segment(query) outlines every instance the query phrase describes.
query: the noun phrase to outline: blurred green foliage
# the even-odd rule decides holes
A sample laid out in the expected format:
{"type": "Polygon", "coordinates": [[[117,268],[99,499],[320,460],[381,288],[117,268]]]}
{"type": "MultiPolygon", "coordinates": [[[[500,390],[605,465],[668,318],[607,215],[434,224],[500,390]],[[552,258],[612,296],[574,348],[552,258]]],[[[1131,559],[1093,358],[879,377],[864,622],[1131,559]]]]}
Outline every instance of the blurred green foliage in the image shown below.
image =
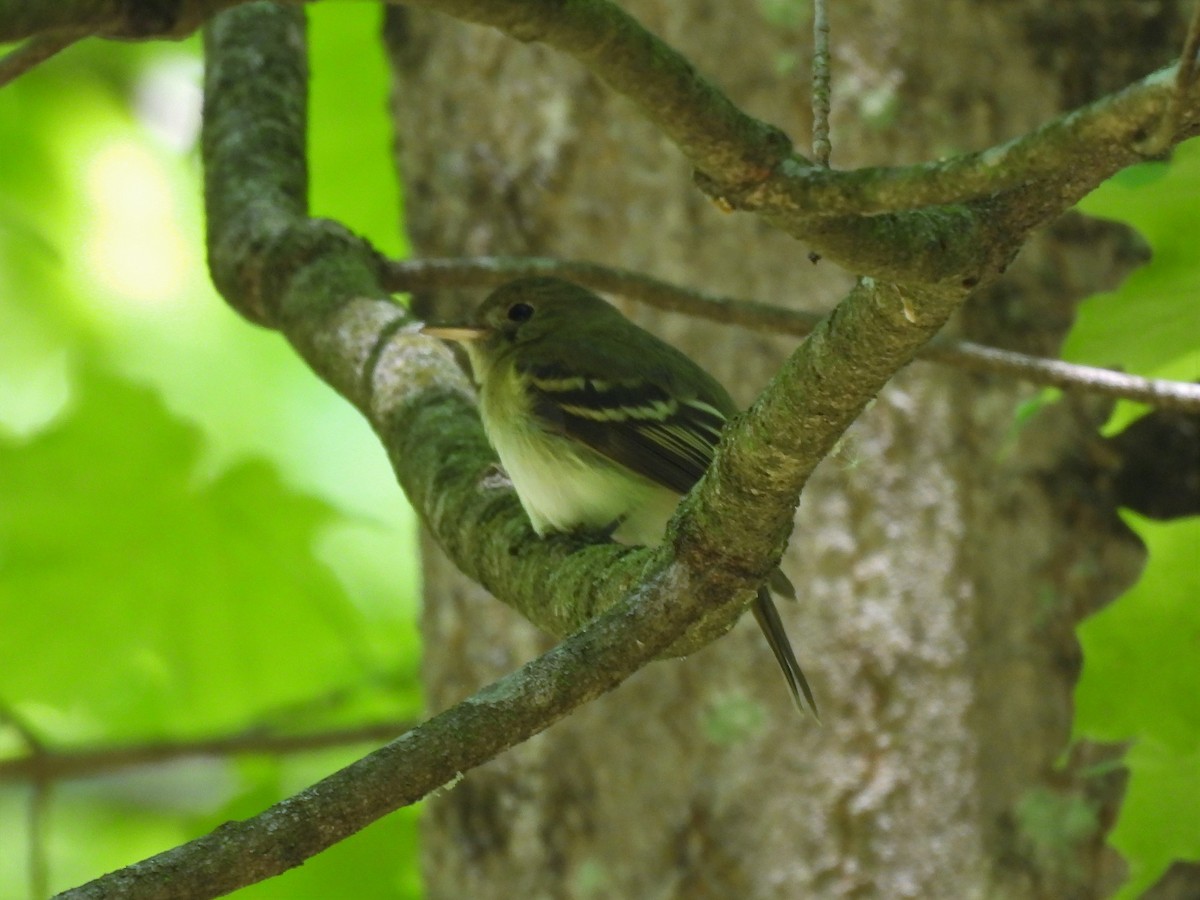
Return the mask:
{"type": "Polygon", "coordinates": [[[331,571],[313,556],[319,529],[337,516],[329,503],[287,489],[270,463],[245,461],[199,483],[194,476],[201,435],[169,415],[153,392],[83,369],[75,374],[76,394],[70,412],[27,442],[0,444],[0,532],[4,539],[4,578],[0,590],[6,623],[0,641],[5,696],[18,698],[22,717],[43,739],[58,743],[99,739],[203,735],[246,725],[261,709],[297,703],[372,670],[363,618],[354,615],[331,571]],[[97,648],[103,648],[104,666],[94,665],[97,648]],[[46,625],[54,626],[50,653],[46,625]]]}
{"type": "Polygon", "coordinates": [[[1085,798],[1073,793],[1058,792],[1039,786],[1026,793],[1016,806],[1016,818],[1020,834],[1038,867],[1042,869],[1079,880],[1085,876],[1077,860],[1079,848],[1087,846],[1094,838],[1100,826],[1098,813],[1093,804],[1085,798]]]}
{"type": "MultiPolygon", "coordinates": [[[[356,413],[313,377],[280,338],[240,321],[214,293],[205,270],[197,133],[201,67],[197,37],[181,44],[117,45],[91,41],[64,52],[0,92],[0,481],[0,757],[27,750],[14,720],[49,747],[114,745],[265,730],[289,733],[416,717],[421,712],[415,524],[375,437],[356,413]]],[[[42,835],[51,890],[62,889],[190,839],[229,819],[248,817],[370,750],[361,746],[290,757],[190,760],[55,785],[42,835]]],[[[390,156],[386,66],[378,39],[381,11],[375,4],[312,8],[311,200],[316,214],[338,218],[391,254],[402,253],[399,193],[390,156]]],[[[293,872],[237,893],[248,898],[419,897],[414,810],[383,820],[293,872]]],[[[0,897],[28,896],[28,788],[0,784],[0,897]]]]}

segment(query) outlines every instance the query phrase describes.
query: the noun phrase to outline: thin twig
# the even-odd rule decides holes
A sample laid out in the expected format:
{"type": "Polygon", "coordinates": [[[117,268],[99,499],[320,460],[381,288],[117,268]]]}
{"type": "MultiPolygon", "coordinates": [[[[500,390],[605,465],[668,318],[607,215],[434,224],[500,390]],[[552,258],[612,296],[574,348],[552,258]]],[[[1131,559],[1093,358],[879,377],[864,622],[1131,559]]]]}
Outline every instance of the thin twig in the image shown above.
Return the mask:
{"type": "Polygon", "coordinates": [[[45,752],[46,748],[42,740],[23,718],[7,705],[1,705],[0,710],[0,724],[6,724],[11,727],[28,750],[30,755],[34,755],[45,752]]]}
{"type": "Polygon", "coordinates": [[[0,59],[0,87],[4,86],[40,63],[45,61],[89,34],[84,31],[58,31],[39,35],[32,37],[0,59]]]}
{"type": "Polygon", "coordinates": [[[198,757],[223,757],[248,754],[285,755],[343,746],[391,740],[413,727],[413,721],[399,720],[305,734],[270,734],[252,732],[188,741],[164,741],[113,747],[94,747],[65,750],[42,748],[23,757],[0,762],[0,782],[22,780],[57,781],[89,777],[122,769],[198,757]]]}
{"type": "Polygon", "coordinates": [[[920,359],[954,365],[974,371],[1002,375],[1044,386],[1143,403],[1157,408],[1196,413],[1200,413],[1200,384],[1142,377],[1104,368],[1081,365],[1059,360],[1039,357],[965,341],[934,339],[919,355],[920,359]]]}
{"type": "Polygon", "coordinates": [[[39,900],[49,895],[49,866],[47,848],[47,826],[51,794],[51,785],[49,781],[39,778],[34,781],[27,811],[27,822],[28,858],[30,895],[33,900],[39,900]]]}
{"type": "MultiPolygon", "coordinates": [[[[818,314],[758,302],[735,299],[677,286],[634,272],[586,262],[536,258],[482,257],[394,261],[387,263],[384,278],[386,288],[399,292],[445,288],[494,287],[514,278],[539,275],[560,277],[658,308],[753,330],[801,337],[807,335],[822,317],[818,314]]],[[[1200,413],[1200,385],[1131,375],[1108,369],[1086,366],[995,348],[971,342],[937,338],[918,354],[919,359],[1019,379],[1035,384],[1146,403],[1161,408],[1200,413]]]]}
{"type": "MultiPolygon", "coordinates": [[[[27,860],[29,876],[30,896],[36,900],[48,895],[48,865],[46,849],[45,829],[50,797],[50,780],[36,774],[32,778],[31,793],[26,811],[27,821],[27,860]]],[[[48,752],[45,744],[30,725],[9,706],[0,706],[0,722],[9,726],[25,746],[28,754],[25,758],[34,761],[42,760],[48,752]]]]}
{"type": "Polygon", "coordinates": [[[1138,151],[1147,156],[1159,156],[1168,150],[1179,127],[1186,101],[1194,85],[1196,76],[1197,53],[1200,48],[1200,0],[1195,4],[1176,70],[1172,91],[1157,124],[1144,139],[1135,143],[1138,151]]]}
{"type": "Polygon", "coordinates": [[[814,46],[812,64],[813,154],[818,165],[828,168],[830,162],[831,146],[829,119],[831,104],[831,85],[829,43],[830,31],[825,0],[814,0],[813,9],[814,13],[813,22],[814,46]]]}
{"type": "Polygon", "coordinates": [[[1179,65],[1176,75],[1176,93],[1181,97],[1186,95],[1192,88],[1195,78],[1197,55],[1200,50],[1200,1],[1193,8],[1193,14],[1184,43],[1179,65]]]}

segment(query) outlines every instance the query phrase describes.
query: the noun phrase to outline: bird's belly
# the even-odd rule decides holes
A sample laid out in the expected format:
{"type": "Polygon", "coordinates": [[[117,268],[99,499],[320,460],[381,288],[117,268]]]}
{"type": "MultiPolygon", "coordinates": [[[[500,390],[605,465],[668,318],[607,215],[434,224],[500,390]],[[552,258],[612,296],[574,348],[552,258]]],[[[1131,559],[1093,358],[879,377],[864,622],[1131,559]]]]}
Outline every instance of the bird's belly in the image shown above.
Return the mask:
{"type": "Polygon", "coordinates": [[[494,446],[536,531],[540,534],[577,529],[603,529],[620,522],[614,537],[628,543],[656,543],[680,498],[675,493],[615,464],[589,448],[567,438],[540,430],[533,434],[507,429],[504,436],[493,434],[494,446]]]}

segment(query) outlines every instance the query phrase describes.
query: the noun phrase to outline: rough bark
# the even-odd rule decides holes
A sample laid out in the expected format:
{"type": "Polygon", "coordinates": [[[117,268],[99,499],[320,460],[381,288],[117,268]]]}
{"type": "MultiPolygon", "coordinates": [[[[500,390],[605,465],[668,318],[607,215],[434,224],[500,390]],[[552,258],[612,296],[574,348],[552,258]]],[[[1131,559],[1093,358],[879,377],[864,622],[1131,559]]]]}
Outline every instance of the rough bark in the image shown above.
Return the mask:
{"type": "MultiPolygon", "coordinates": [[[[781,610],[823,705],[824,727],[796,719],[768,652],[751,622],[684,661],[654,663],[618,690],[481,769],[430,803],[424,832],[429,897],[1094,897],[1120,877],[1120,862],[1103,843],[1122,785],[1082,774],[1104,749],[1080,747],[1062,767],[1080,658],[1072,626],[1135,579],[1142,555],[1079,460],[1104,411],[1086,402],[1063,402],[1016,430],[1013,411],[1031,392],[1016,383],[917,365],[894,381],[820,469],[804,494],[785,567],[802,600],[781,610]],[[1038,828],[1048,809],[1065,824],[1038,828]]],[[[687,162],[636,111],[572,61],[547,48],[425,13],[393,9],[388,20],[397,80],[394,104],[410,236],[420,255],[527,253],[599,260],[716,291],[812,309],[826,309],[851,283],[847,273],[806,260],[807,248],[753,216],[724,214],[696,191],[687,162]]],[[[834,8],[834,164],[902,164],[992,145],[1169,61],[1180,33],[1174,4],[1071,3],[1073,23],[1043,0],[995,4],[861,0],[834,8]]],[[[626,8],[689,57],[746,110],[807,141],[806,21],[765,16],[766,5],[631,0],[626,8]]],[[[1009,276],[974,299],[957,325],[966,335],[1043,351],[1057,346],[1078,297],[1115,278],[1129,258],[1127,239],[1110,228],[1067,224],[1030,246],[1009,276]]],[[[467,581],[426,542],[425,676],[431,708],[440,710],[543,650],[551,641],[467,581]]],[[[626,306],[634,318],[695,354],[747,403],[777,367],[792,343],[626,306]]]]}

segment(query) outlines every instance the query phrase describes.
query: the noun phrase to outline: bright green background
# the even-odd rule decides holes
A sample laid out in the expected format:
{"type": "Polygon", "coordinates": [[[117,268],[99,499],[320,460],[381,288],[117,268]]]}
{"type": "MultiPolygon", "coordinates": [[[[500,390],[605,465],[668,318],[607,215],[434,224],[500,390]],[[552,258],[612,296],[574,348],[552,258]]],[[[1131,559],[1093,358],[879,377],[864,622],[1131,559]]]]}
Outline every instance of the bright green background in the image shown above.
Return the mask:
{"type": "MultiPolygon", "coordinates": [[[[242,322],[213,292],[204,266],[199,163],[193,124],[171,122],[200,95],[199,41],[118,46],[90,40],[0,90],[0,715],[14,715],[52,747],[230,734],[257,726],[286,732],[419,717],[417,571],[413,519],[378,443],[361,417],[310,374],[280,337],[242,322]]],[[[47,831],[51,890],[63,889],[196,836],[231,818],[244,818],[360,756],[369,746],[299,756],[195,761],[55,786],[47,831]]],[[[386,68],[378,38],[381,7],[363,4],[312,7],[312,201],[315,214],[337,217],[393,255],[402,253],[398,191],[390,157],[386,68]]],[[[294,871],[236,894],[247,898],[419,897],[415,850],[415,810],[394,814],[294,871]]],[[[28,897],[26,787],[0,783],[0,898],[28,897]]],[[[22,752],[17,734],[0,720],[0,755],[22,752]]]]}
{"type": "MultiPolygon", "coordinates": [[[[352,410],[312,377],[278,337],[245,324],[214,295],[205,272],[195,133],[169,120],[199,88],[196,40],[180,45],[82,44],[0,91],[0,714],[16,716],[50,746],[70,746],[231,733],[252,727],[297,730],[419,716],[416,558],[412,518],[371,432],[352,410]]],[[[1077,738],[1131,742],[1129,793],[1111,841],[1130,861],[1129,898],[1154,882],[1174,858],[1200,858],[1200,522],[1158,524],[1127,517],[1150,548],[1150,564],[1137,588],[1080,627],[1086,662],[1078,693],[1077,738]]],[[[285,758],[193,762],[56,786],[49,813],[48,846],[52,890],[67,887],[195,836],[230,818],[246,817],[351,760],[367,747],[285,758]]],[[[1149,239],[1156,255],[1115,293],[1086,301],[1066,350],[1067,358],[1165,377],[1200,378],[1200,275],[1194,237],[1200,188],[1200,141],[1181,148],[1174,161],[1126,171],[1081,204],[1088,212],[1130,221],[1149,239]]],[[[314,213],[339,218],[392,255],[402,254],[377,6],[336,4],[310,7],[313,30],[312,196],[314,213]]],[[[254,898],[416,897],[415,810],[398,812],[294,871],[236,894],[254,898]]],[[[26,895],[27,790],[0,783],[0,898],[26,895]]],[[[1018,815],[1042,847],[1084,839],[1096,823],[1091,810],[1044,793],[1025,798],[1018,815]]],[[[0,724],[0,755],[23,752],[17,732],[0,724]]],[[[1123,404],[1113,428],[1141,412],[1123,404]]]]}

